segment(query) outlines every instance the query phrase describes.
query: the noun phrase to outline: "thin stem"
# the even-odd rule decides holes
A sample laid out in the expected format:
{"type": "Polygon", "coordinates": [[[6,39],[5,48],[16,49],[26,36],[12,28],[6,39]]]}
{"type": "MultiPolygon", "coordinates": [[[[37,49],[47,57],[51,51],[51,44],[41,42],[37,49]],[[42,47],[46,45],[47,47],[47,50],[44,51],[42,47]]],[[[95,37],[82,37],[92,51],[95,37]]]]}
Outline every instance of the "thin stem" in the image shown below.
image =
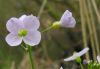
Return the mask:
{"type": "Polygon", "coordinates": [[[32,68],[33,69],[35,69],[35,65],[34,65],[32,57],[32,53],[31,46],[28,46],[28,53],[30,61],[32,68]]]}
{"type": "MultiPolygon", "coordinates": [[[[84,45],[82,46],[87,47],[87,40],[86,29],[86,25],[84,17],[83,6],[82,0],[79,0],[80,10],[81,19],[82,31],[83,43],[84,45]]],[[[86,59],[89,60],[89,53],[86,53],[86,59]]]]}
{"type": "Polygon", "coordinates": [[[83,63],[80,63],[81,69],[85,69],[84,68],[82,64],[83,63]]]}
{"type": "MultiPolygon", "coordinates": [[[[42,48],[44,52],[44,58],[45,56],[48,60],[49,58],[48,53],[46,49],[46,44],[44,40],[42,43],[42,48]]],[[[52,26],[51,26],[47,28],[40,32],[42,32],[42,33],[46,32],[51,29],[52,29],[52,26]]]]}
{"type": "Polygon", "coordinates": [[[100,15],[98,10],[97,7],[95,0],[91,0],[92,4],[97,16],[97,17],[100,24],[100,15]]]}
{"type": "Polygon", "coordinates": [[[84,8],[83,7],[86,18],[87,23],[89,31],[90,39],[91,44],[93,51],[92,50],[93,54],[93,59],[96,60],[96,51],[94,41],[92,28],[90,19],[88,10],[86,4],[86,2],[87,1],[83,0],[83,4],[84,8]]]}
{"type": "Polygon", "coordinates": [[[40,8],[38,15],[38,17],[40,17],[44,9],[47,2],[47,0],[43,0],[43,2],[40,8]]]}
{"type": "Polygon", "coordinates": [[[43,57],[48,60],[49,59],[48,50],[47,52],[47,47],[45,46],[47,46],[45,41],[43,41],[42,44],[43,53],[43,57]]]}
{"type": "Polygon", "coordinates": [[[99,45],[99,43],[97,35],[95,23],[94,19],[93,12],[91,4],[89,0],[87,0],[88,2],[88,7],[90,14],[91,18],[90,16],[91,20],[93,31],[94,38],[96,46],[97,54],[100,54],[99,45]]]}
{"type": "Polygon", "coordinates": [[[21,44],[21,46],[26,52],[28,50],[26,46],[25,48],[25,46],[21,44]]]}
{"type": "MultiPolygon", "coordinates": [[[[39,11],[38,15],[39,19],[40,17],[43,12],[47,2],[47,0],[43,0],[43,2],[41,6],[39,11]]],[[[44,57],[45,55],[47,59],[48,58],[48,54],[44,43],[42,43],[43,45],[42,46],[44,54],[44,57]]],[[[50,28],[47,28],[40,32],[42,32],[43,33],[51,29],[53,27],[48,27],[50,28]]]]}
{"type": "Polygon", "coordinates": [[[53,26],[51,26],[47,28],[40,32],[42,32],[43,33],[53,28],[51,27],[53,26]]]}

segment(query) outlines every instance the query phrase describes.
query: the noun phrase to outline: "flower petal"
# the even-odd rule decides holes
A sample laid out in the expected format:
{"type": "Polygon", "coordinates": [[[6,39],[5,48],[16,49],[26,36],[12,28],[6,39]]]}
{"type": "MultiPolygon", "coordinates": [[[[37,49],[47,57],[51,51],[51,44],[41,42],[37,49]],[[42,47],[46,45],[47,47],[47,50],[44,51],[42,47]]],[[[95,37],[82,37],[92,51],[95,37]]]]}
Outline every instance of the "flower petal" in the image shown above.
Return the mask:
{"type": "Polygon", "coordinates": [[[62,18],[68,17],[72,17],[72,13],[68,10],[66,10],[62,16],[61,18],[64,19],[62,18]]]}
{"type": "Polygon", "coordinates": [[[13,17],[14,18],[9,19],[7,22],[6,26],[8,31],[11,32],[17,33],[22,27],[20,23],[22,22],[18,19],[13,17]]]}
{"type": "Polygon", "coordinates": [[[28,15],[23,15],[18,19],[22,21],[24,20],[24,18],[28,15]]]}
{"type": "Polygon", "coordinates": [[[88,47],[86,48],[85,48],[81,51],[77,53],[75,53],[71,56],[63,60],[66,61],[71,61],[76,59],[76,58],[81,56],[85,54],[89,49],[88,47]]]}
{"type": "Polygon", "coordinates": [[[23,38],[23,41],[27,44],[31,46],[33,46],[39,44],[39,43],[41,39],[41,33],[38,31],[29,31],[27,36],[23,38]]]}
{"type": "Polygon", "coordinates": [[[100,56],[97,56],[97,60],[100,65],[100,56]]]}
{"type": "Polygon", "coordinates": [[[61,65],[60,69],[63,69],[61,65]]]}
{"type": "Polygon", "coordinates": [[[11,46],[17,46],[21,44],[22,40],[23,39],[17,36],[19,35],[15,34],[10,33],[10,35],[9,33],[6,37],[6,42],[11,46]]]}
{"type": "Polygon", "coordinates": [[[89,48],[87,48],[89,47],[85,48],[81,51],[77,53],[80,57],[81,56],[88,52],[89,48]]]}
{"type": "Polygon", "coordinates": [[[37,17],[36,17],[32,15],[28,15],[30,16],[22,15],[24,16],[20,17],[20,20],[22,20],[24,24],[24,27],[28,29],[29,30],[37,30],[39,28],[40,24],[40,23],[37,17]]]}
{"type": "Polygon", "coordinates": [[[71,57],[69,57],[63,60],[66,61],[71,61],[75,59],[72,55],[71,57]]]}
{"type": "Polygon", "coordinates": [[[72,17],[72,13],[70,11],[66,10],[62,16],[60,20],[61,26],[64,27],[71,28],[75,27],[76,22],[73,16],[72,17]]]}

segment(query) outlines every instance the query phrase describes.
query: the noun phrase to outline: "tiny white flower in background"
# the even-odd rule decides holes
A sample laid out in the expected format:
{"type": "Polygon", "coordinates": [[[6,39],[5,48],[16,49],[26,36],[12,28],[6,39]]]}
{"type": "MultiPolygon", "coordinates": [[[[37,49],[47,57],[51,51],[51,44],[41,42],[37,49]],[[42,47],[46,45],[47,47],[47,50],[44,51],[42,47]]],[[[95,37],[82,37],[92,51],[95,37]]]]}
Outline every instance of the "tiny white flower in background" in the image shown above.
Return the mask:
{"type": "Polygon", "coordinates": [[[68,10],[66,10],[62,16],[60,20],[60,23],[62,27],[71,28],[75,27],[76,22],[73,16],[72,17],[72,13],[68,10]]]}
{"type": "Polygon", "coordinates": [[[39,43],[41,39],[41,34],[38,30],[39,26],[40,26],[40,22],[39,22],[38,18],[32,15],[26,16],[28,15],[23,15],[19,18],[17,18],[13,17],[8,20],[6,25],[7,29],[10,33],[5,37],[7,38],[5,38],[7,43],[11,46],[15,46],[20,45],[23,40],[24,42],[25,43],[29,45],[32,46],[39,44],[39,43]]]}
{"type": "Polygon", "coordinates": [[[89,48],[85,48],[79,52],[73,54],[72,56],[65,59],[63,60],[66,61],[70,61],[74,60],[83,55],[89,50],[89,48]]]}
{"type": "Polygon", "coordinates": [[[61,65],[60,69],[63,69],[61,65]]]}
{"type": "Polygon", "coordinates": [[[97,60],[100,65],[100,56],[97,56],[97,60]]]}

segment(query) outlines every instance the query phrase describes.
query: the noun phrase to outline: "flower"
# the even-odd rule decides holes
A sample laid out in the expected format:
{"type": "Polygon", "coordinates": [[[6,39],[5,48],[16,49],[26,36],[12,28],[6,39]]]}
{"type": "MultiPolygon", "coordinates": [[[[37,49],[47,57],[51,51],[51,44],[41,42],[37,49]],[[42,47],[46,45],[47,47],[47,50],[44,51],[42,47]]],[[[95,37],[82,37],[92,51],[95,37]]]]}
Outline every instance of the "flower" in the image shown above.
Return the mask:
{"type": "Polygon", "coordinates": [[[60,69],[63,69],[61,65],[60,69]]]}
{"type": "Polygon", "coordinates": [[[87,46],[86,48],[85,48],[79,52],[75,53],[71,56],[63,60],[66,61],[71,61],[76,59],[81,56],[85,54],[89,49],[87,46]]]}
{"type": "Polygon", "coordinates": [[[71,28],[75,27],[76,22],[73,16],[72,17],[72,13],[68,10],[66,10],[62,16],[60,20],[60,23],[62,27],[67,27],[71,28]]]}
{"type": "Polygon", "coordinates": [[[97,60],[100,65],[100,56],[97,56],[97,60]]]}
{"type": "Polygon", "coordinates": [[[32,46],[39,44],[39,43],[41,39],[41,34],[38,30],[39,26],[40,26],[40,22],[39,22],[38,18],[32,15],[26,16],[28,15],[23,15],[19,18],[13,17],[8,20],[6,25],[7,29],[10,33],[5,37],[7,38],[5,38],[7,43],[11,46],[15,46],[20,45],[23,40],[24,42],[25,43],[29,45],[32,46]]]}
{"type": "Polygon", "coordinates": [[[74,28],[76,23],[76,22],[73,16],[72,17],[72,13],[68,10],[66,10],[62,16],[60,20],[61,21],[55,21],[52,26],[52,28],[56,29],[60,27],[70,28],[74,28]]]}

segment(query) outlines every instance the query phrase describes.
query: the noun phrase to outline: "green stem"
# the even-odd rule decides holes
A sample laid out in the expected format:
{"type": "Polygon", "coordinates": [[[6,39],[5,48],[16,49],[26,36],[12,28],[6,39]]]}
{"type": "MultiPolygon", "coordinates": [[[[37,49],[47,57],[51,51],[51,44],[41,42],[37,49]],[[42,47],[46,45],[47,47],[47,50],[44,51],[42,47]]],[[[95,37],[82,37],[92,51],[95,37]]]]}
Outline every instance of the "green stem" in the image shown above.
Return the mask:
{"type": "Polygon", "coordinates": [[[40,8],[38,15],[39,18],[43,12],[44,9],[47,2],[47,0],[43,0],[43,2],[40,8]]]}
{"type": "MultiPolygon", "coordinates": [[[[87,47],[87,33],[86,28],[86,24],[84,16],[83,1],[84,0],[79,0],[80,10],[81,20],[82,32],[83,45],[85,47],[87,47]]],[[[86,53],[86,60],[89,60],[89,53],[86,53]]]]}
{"type": "Polygon", "coordinates": [[[42,32],[43,33],[53,28],[51,27],[53,26],[51,26],[47,28],[40,32],[42,32]]]}
{"type": "Polygon", "coordinates": [[[91,45],[93,53],[93,59],[96,60],[96,52],[94,40],[93,36],[93,32],[91,22],[89,15],[89,12],[86,4],[86,0],[83,0],[83,5],[84,13],[88,27],[90,38],[91,45]]]}
{"type": "Polygon", "coordinates": [[[85,69],[84,68],[82,64],[83,63],[80,63],[81,69],[85,69]]]}
{"type": "Polygon", "coordinates": [[[31,48],[32,47],[28,46],[28,53],[30,61],[32,68],[33,69],[35,69],[34,62],[33,64],[32,53],[31,48]]]}
{"type": "Polygon", "coordinates": [[[23,45],[20,46],[26,51],[28,50],[27,47],[26,47],[23,45]]]}
{"type": "Polygon", "coordinates": [[[93,13],[92,6],[89,0],[87,0],[88,2],[88,7],[90,15],[92,28],[93,29],[93,33],[95,42],[97,53],[98,54],[100,54],[99,43],[97,33],[96,29],[95,20],[93,19],[95,19],[93,15],[93,13]]]}
{"type": "Polygon", "coordinates": [[[94,10],[97,16],[97,18],[100,24],[100,16],[99,11],[96,4],[96,0],[91,0],[94,10]]]}

